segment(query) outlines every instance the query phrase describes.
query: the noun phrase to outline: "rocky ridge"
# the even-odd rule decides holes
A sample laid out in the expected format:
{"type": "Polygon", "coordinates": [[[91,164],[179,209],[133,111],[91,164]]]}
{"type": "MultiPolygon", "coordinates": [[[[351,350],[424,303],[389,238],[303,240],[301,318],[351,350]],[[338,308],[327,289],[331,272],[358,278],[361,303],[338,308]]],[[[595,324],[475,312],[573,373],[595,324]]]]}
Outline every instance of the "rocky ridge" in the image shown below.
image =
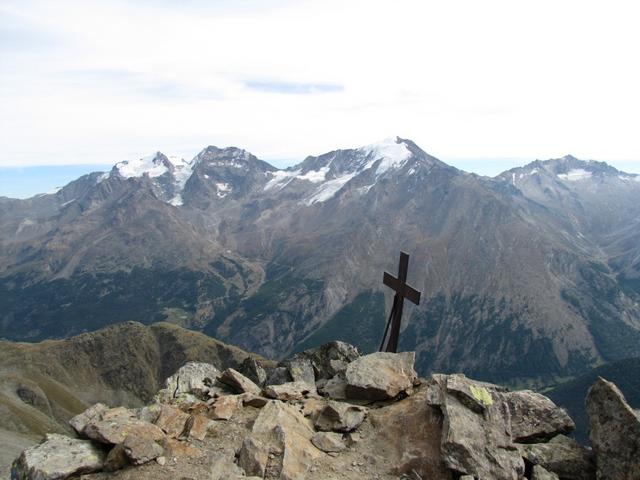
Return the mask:
{"type": "Polygon", "coordinates": [[[222,370],[211,364],[189,362],[169,377],[151,404],[135,409],[95,405],[69,421],[78,438],[50,434],[38,445],[25,450],[13,463],[12,480],[47,480],[79,477],[86,480],[145,479],[336,479],[342,478],[458,480],[577,479],[639,479],[640,473],[635,455],[640,439],[640,420],[614,385],[600,379],[588,394],[587,407],[592,417],[593,451],[567,437],[575,425],[569,416],[546,397],[530,391],[514,391],[459,375],[434,374],[428,379],[419,379],[414,369],[415,353],[377,353],[361,356],[353,346],[336,341],[266,368],[249,358],[237,369],[229,368],[222,370]]]}

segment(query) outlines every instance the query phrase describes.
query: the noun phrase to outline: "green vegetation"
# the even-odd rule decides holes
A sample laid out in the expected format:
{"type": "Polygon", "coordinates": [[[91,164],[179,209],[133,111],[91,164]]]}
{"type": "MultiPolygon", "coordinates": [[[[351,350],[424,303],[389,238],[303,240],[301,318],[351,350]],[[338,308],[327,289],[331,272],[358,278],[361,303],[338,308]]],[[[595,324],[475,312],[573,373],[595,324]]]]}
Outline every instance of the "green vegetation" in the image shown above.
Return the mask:
{"type": "Polygon", "coordinates": [[[296,347],[296,352],[321,345],[334,340],[341,340],[357,346],[361,351],[369,353],[377,350],[383,334],[385,325],[384,296],[381,292],[365,291],[360,294],[350,303],[345,306],[331,319],[304,341],[296,347]]]}

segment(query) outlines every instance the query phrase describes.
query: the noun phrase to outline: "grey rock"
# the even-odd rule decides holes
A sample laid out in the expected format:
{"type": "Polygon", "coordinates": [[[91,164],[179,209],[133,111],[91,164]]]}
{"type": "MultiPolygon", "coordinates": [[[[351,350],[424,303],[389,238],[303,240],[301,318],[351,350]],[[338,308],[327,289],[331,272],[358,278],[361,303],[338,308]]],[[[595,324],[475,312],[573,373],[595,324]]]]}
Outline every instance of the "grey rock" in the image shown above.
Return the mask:
{"type": "Polygon", "coordinates": [[[218,380],[229,387],[235,394],[250,393],[258,396],[261,392],[260,387],[239,372],[232,368],[228,368],[218,378],[218,380]]]}
{"type": "Polygon", "coordinates": [[[311,442],[320,450],[328,453],[330,452],[335,453],[340,452],[346,449],[346,445],[342,438],[342,435],[337,433],[327,432],[318,432],[311,438],[311,442]]]}
{"type": "Polygon", "coordinates": [[[241,365],[240,372],[260,387],[262,387],[266,384],[267,376],[266,370],[264,368],[255,358],[251,357],[247,357],[241,365]]]}
{"type": "Polygon", "coordinates": [[[417,378],[414,368],[415,352],[392,353],[386,352],[378,352],[360,357],[349,364],[345,370],[346,390],[347,397],[352,399],[381,400],[391,399],[402,393],[410,393],[417,378]]]}
{"type": "Polygon", "coordinates": [[[472,381],[463,376],[457,376],[452,383],[446,376],[439,376],[431,379],[430,385],[436,384],[441,390],[440,396],[442,403],[440,407],[444,416],[441,444],[442,458],[445,465],[452,470],[480,478],[490,478],[494,480],[518,480],[524,475],[524,462],[512,441],[510,431],[510,414],[508,406],[501,396],[502,389],[485,383],[472,381]]]}
{"type": "Polygon", "coordinates": [[[537,442],[550,439],[559,434],[567,434],[575,429],[575,424],[564,409],[559,408],[547,397],[529,390],[510,392],[503,394],[510,409],[512,437],[515,442],[526,443],[537,442]]]}
{"type": "Polygon", "coordinates": [[[264,478],[265,473],[269,459],[269,448],[256,438],[250,437],[246,437],[243,441],[242,445],[238,453],[238,465],[245,471],[247,475],[254,475],[260,478],[264,478]]]}
{"type": "Polygon", "coordinates": [[[64,480],[74,474],[89,473],[102,469],[106,456],[105,452],[91,442],[86,440],[72,439],[63,435],[55,434],[48,434],[41,443],[26,450],[14,461],[11,471],[11,480],[64,480]]]}
{"type": "Polygon", "coordinates": [[[595,465],[593,452],[589,449],[581,445],[573,439],[563,435],[559,435],[547,443],[531,444],[518,446],[522,455],[529,463],[542,466],[547,470],[556,474],[563,479],[570,480],[591,480],[595,478],[595,465]]]}
{"type": "Polygon", "coordinates": [[[357,348],[347,343],[339,341],[333,341],[322,346],[304,351],[294,356],[293,359],[308,359],[312,364],[314,371],[316,380],[332,378],[337,374],[346,370],[347,365],[358,358],[361,355],[357,348]]]}
{"type": "Polygon", "coordinates": [[[640,480],[640,420],[633,410],[628,405],[623,395],[615,384],[599,378],[589,391],[586,400],[586,408],[590,423],[590,438],[596,456],[597,474],[599,480],[640,480]]]}
{"type": "Polygon", "coordinates": [[[295,358],[283,361],[281,365],[287,368],[291,377],[294,382],[304,382],[310,384],[315,384],[315,376],[314,369],[310,360],[306,358],[295,358]]]}
{"type": "Polygon", "coordinates": [[[346,433],[356,430],[365,419],[366,412],[365,408],[341,402],[329,401],[319,414],[315,420],[315,427],[321,431],[330,431],[346,433]]]}
{"type": "Polygon", "coordinates": [[[201,398],[208,392],[209,388],[220,374],[220,371],[213,365],[207,363],[195,362],[189,362],[184,365],[175,373],[165,380],[165,386],[170,398],[174,398],[182,394],[192,394],[201,398]]]}
{"type": "Polygon", "coordinates": [[[559,480],[559,476],[554,473],[548,471],[539,465],[534,465],[532,469],[530,480],[559,480]]]}
{"type": "Polygon", "coordinates": [[[107,406],[101,403],[97,403],[86,410],[82,413],[73,417],[69,420],[69,424],[76,432],[79,436],[84,436],[84,430],[88,423],[99,417],[102,413],[109,409],[107,406]]]}
{"type": "Polygon", "coordinates": [[[319,388],[319,392],[323,395],[333,399],[340,400],[347,399],[346,388],[347,384],[344,372],[342,372],[337,374],[329,380],[325,381],[323,385],[319,388]]]}
{"type": "Polygon", "coordinates": [[[288,369],[284,366],[278,366],[268,371],[267,375],[267,379],[265,383],[266,386],[273,385],[279,385],[285,383],[291,382],[292,378],[290,374],[288,369]]]}

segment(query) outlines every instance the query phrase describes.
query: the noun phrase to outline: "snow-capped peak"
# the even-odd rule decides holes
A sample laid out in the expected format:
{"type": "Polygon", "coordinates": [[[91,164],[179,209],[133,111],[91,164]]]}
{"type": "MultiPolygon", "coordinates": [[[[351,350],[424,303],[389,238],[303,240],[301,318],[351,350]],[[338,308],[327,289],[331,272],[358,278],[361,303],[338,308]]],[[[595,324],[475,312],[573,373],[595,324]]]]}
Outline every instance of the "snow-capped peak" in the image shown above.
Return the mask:
{"type": "Polygon", "coordinates": [[[150,177],[157,177],[162,175],[168,171],[168,167],[165,161],[166,157],[160,152],[155,153],[135,160],[127,160],[119,162],[115,166],[115,170],[124,178],[140,177],[146,174],[150,177]]]}
{"type": "Polygon", "coordinates": [[[381,160],[376,170],[376,174],[379,175],[391,169],[402,168],[411,155],[411,151],[407,148],[406,144],[397,137],[390,137],[379,142],[368,145],[359,149],[371,158],[373,162],[381,160]]]}

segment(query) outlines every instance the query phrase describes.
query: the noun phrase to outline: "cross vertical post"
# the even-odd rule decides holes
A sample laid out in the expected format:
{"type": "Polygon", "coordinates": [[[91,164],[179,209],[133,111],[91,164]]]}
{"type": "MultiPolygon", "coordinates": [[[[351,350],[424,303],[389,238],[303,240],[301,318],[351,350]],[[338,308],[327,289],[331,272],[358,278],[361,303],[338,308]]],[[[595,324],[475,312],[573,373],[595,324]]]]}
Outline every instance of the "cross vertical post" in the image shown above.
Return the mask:
{"type": "Polygon", "coordinates": [[[421,293],[406,283],[409,260],[409,255],[401,251],[398,270],[398,277],[396,278],[387,272],[384,272],[383,279],[383,283],[394,290],[395,294],[392,307],[380,348],[380,351],[397,352],[401,325],[404,301],[405,297],[415,304],[419,305],[421,293]],[[387,332],[389,335],[387,340],[387,332]]]}

